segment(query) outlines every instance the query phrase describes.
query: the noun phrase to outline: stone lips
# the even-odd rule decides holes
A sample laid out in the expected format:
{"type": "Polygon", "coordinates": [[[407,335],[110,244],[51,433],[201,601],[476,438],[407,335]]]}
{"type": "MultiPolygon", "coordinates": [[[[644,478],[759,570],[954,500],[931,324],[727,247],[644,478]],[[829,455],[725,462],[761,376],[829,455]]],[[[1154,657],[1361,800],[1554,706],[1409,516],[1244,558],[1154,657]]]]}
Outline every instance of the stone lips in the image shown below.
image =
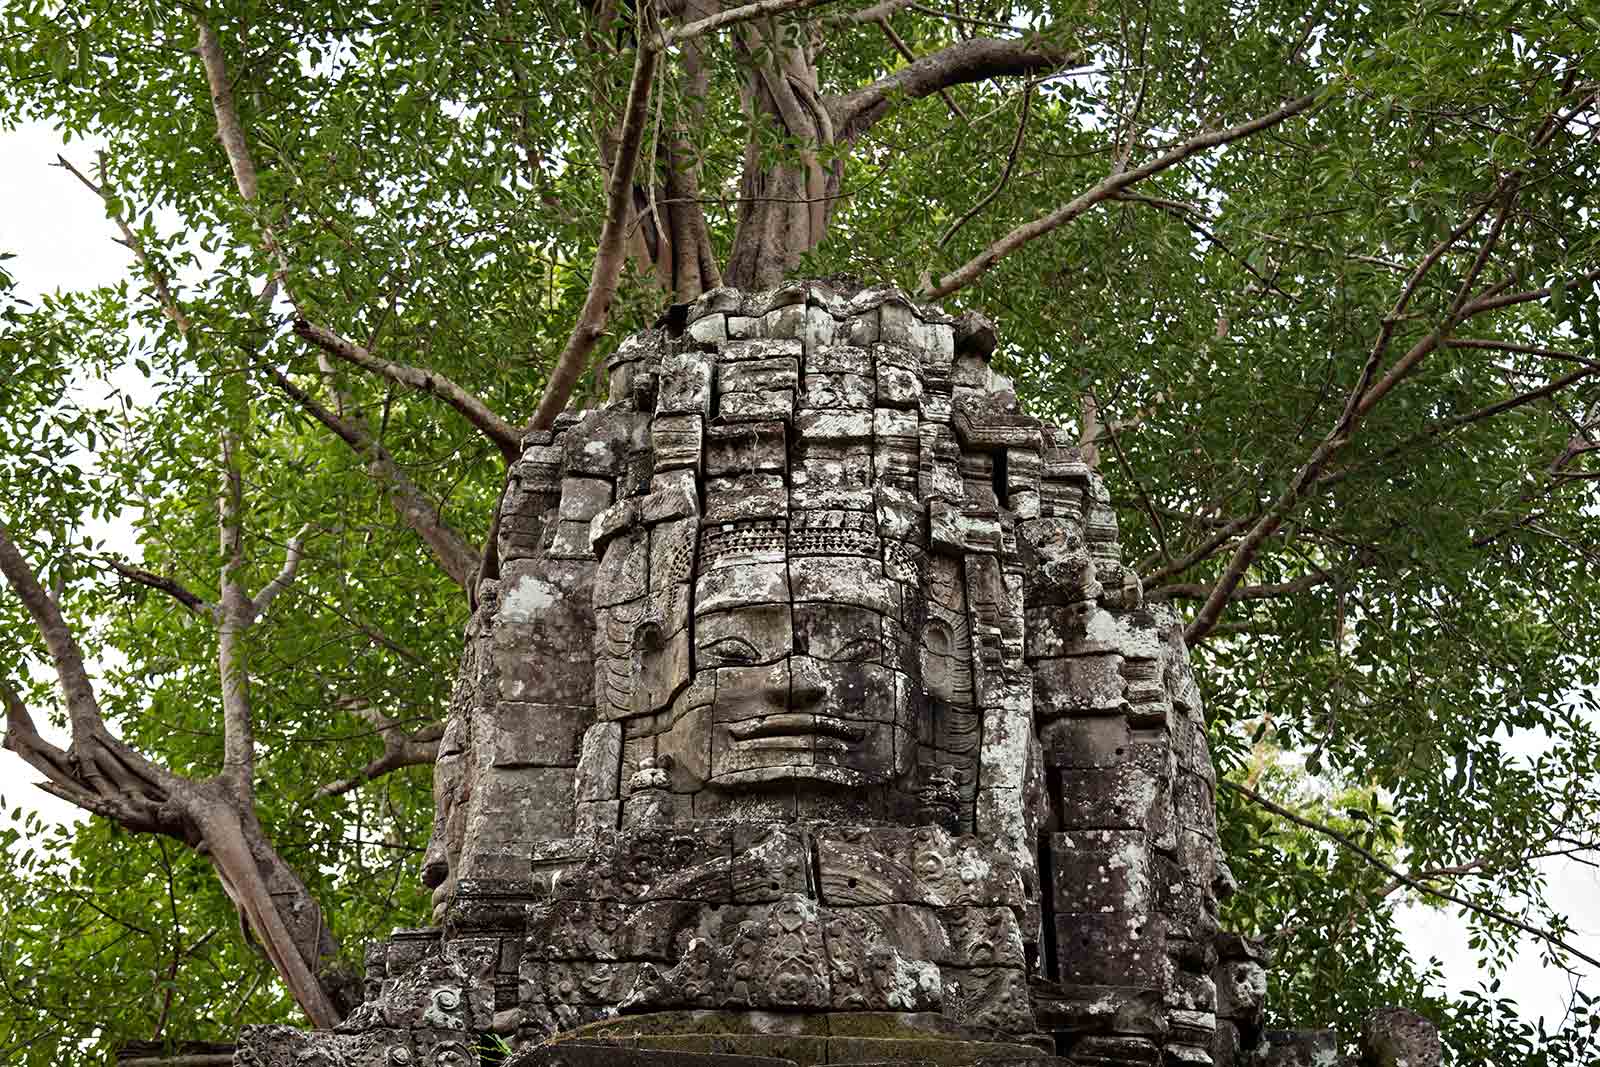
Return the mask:
{"type": "MultiPolygon", "coordinates": [[[[955,320],[885,287],[850,292],[800,282],[759,294],[714,290],[688,309],[681,335],[652,329],[625,341],[608,363],[610,401],[529,437],[502,499],[497,573],[481,587],[435,777],[438,815],[425,866],[443,926],[420,960],[391,952],[371,957],[369,1003],[312,1049],[353,1065],[402,1047],[369,1034],[427,1031],[434,992],[468,1005],[461,1028],[529,1042],[611,1020],[697,1013],[697,1027],[743,1032],[764,1012],[813,1017],[830,1034],[851,1018],[941,1019],[941,1037],[1034,1043],[1086,1063],[1231,1063],[1261,1042],[1259,956],[1217,939],[1216,894],[1231,883],[1216,853],[1212,770],[1181,632],[1122,566],[1110,497],[1064,434],[1020,413],[1008,384],[990,368],[994,329],[975,315],[955,320]]],[[[824,1043],[794,1056],[809,1063],[838,1058],[824,1043]]],[[[434,1047],[409,1036],[408,1056],[434,1047]]]]}

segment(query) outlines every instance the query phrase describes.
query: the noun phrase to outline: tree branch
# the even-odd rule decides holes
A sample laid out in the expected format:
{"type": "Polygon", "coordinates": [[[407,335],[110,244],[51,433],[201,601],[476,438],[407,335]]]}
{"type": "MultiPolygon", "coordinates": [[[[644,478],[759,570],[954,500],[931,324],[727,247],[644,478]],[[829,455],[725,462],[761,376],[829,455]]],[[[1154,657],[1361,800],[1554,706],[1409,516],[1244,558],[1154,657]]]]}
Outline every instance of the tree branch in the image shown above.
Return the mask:
{"type": "Polygon", "coordinates": [[[0,571],[24,605],[43,639],[53,662],[62,691],[74,737],[92,735],[104,730],[104,720],[79,647],[56,603],[44,589],[12,540],[7,529],[0,524],[0,571]]]}
{"type": "Polygon", "coordinates": [[[201,60],[209,88],[217,129],[217,135],[229,162],[240,197],[249,204],[256,199],[259,189],[257,174],[238,114],[219,39],[208,23],[197,15],[195,19],[197,34],[196,53],[201,60]]]}
{"type": "MultiPolygon", "coordinates": [[[[1508,294],[1486,294],[1467,303],[1462,310],[1462,319],[1472,318],[1481,313],[1529,302],[1547,299],[1552,294],[1549,286],[1538,289],[1508,294]]],[[[1570,281],[1592,282],[1600,280],[1600,268],[1577,276],[1570,281]]]]}
{"type": "Polygon", "coordinates": [[[1480,267],[1499,235],[1514,192],[1514,176],[1507,176],[1497,183],[1495,192],[1460,224],[1425,254],[1380,326],[1377,336],[1339,417],[1309,457],[1237,546],[1212,592],[1185,631],[1189,641],[1197,640],[1216,624],[1266,539],[1273,535],[1290,512],[1320,476],[1327,461],[1347,443],[1360,420],[1439,344],[1443,334],[1463,317],[1464,294],[1457,297],[1443,323],[1424,335],[1377,380],[1373,381],[1395,329],[1426,275],[1456,242],[1483,219],[1497,198],[1502,208],[1474,262],[1480,267]]]}
{"type": "Polygon", "coordinates": [[[310,524],[302,526],[286,547],[285,560],[278,574],[263,587],[250,602],[250,614],[252,621],[265,612],[273,600],[286,588],[293,583],[303,555],[304,541],[310,530],[310,524]]]}
{"type": "Polygon", "coordinates": [[[335,797],[351,791],[397,770],[413,766],[430,766],[437,761],[439,739],[442,735],[442,728],[435,728],[438,732],[430,736],[421,732],[414,735],[402,735],[401,740],[395,740],[392,735],[385,734],[385,750],[383,755],[371,761],[353,776],[329,782],[318,788],[315,795],[320,798],[335,797]]]}
{"type": "Polygon", "coordinates": [[[879,80],[841,96],[830,97],[826,102],[842,142],[855,139],[883,116],[895,98],[919,99],[950,87],[1001,76],[1030,74],[1063,67],[1076,53],[1048,42],[1042,35],[1023,40],[1007,41],[979,38],[963,41],[918,59],[879,80]]]}
{"type": "Polygon", "coordinates": [[[131,829],[159,829],[153,805],[145,798],[131,800],[115,793],[104,794],[85,785],[75,766],[75,761],[70,753],[49,742],[39,733],[27,708],[16,689],[7,681],[0,679],[0,698],[5,708],[6,734],[4,746],[46,777],[46,782],[38,784],[45,791],[91,813],[100,815],[131,829]]]}
{"type": "Polygon", "coordinates": [[[160,308],[176,328],[181,336],[187,336],[192,324],[179,305],[166,276],[147,255],[143,243],[126,222],[116,197],[84,175],[62,155],[57,153],[58,165],[69,172],[106,203],[111,218],[122,235],[121,241],[132,253],[155,290],[160,308]]]}
{"type": "Polygon", "coordinates": [[[1388,460],[1432,439],[1466,426],[1507,412],[1552,395],[1600,371],[1600,363],[1592,363],[1570,354],[1585,365],[1559,378],[1554,379],[1539,387],[1461,415],[1438,421],[1417,435],[1389,449],[1372,460],[1357,467],[1331,472],[1319,478],[1317,484],[1319,490],[1344,480],[1360,470],[1380,466],[1388,460]]]}
{"type": "MultiPolygon", "coordinates": [[[[908,63],[916,62],[916,57],[910,48],[895,30],[886,15],[877,20],[878,25],[891,44],[908,63]]],[[[967,116],[947,90],[942,88],[936,92],[953,116],[967,122],[967,116]]]]}
{"type": "Polygon", "coordinates": [[[218,527],[222,561],[220,576],[218,632],[218,669],[223,717],[224,759],[222,775],[230,784],[242,804],[251,797],[254,765],[253,719],[248,688],[248,673],[242,645],[244,631],[253,623],[253,603],[242,583],[245,564],[242,527],[243,495],[239,456],[242,441],[236,428],[227,426],[219,435],[223,484],[218,495],[218,527]]]}
{"type": "Polygon", "coordinates": [[[440,511],[404,473],[388,452],[359,420],[340,417],[327,409],[275,368],[263,365],[264,370],[280,389],[305,411],[341,439],[366,462],[369,472],[387,491],[392,503],[403,522],[421,537],[448,576],[465,590],[470,588],[477,570],[480,555],[463,537],[443,520],[440,511]]]}
{"type": "Polygon", "coordinates": [[[1369,864],[1401,883],[1419,892],[1445,901],[1538,938],[1561,949],[1595,967],[1600,969],[1600,960],[1585,953],[1551,932],[1531,925],[1504,913],[1432,886],[1391,866],[1348,836],[1339,831],[1298,814],[1268,799],[1248,788],[1227,780],[1219,780],[1218,785],[1234,791],[1267,810],[1303,828],[1327,837],[1353,852],[1369,864]]]}
{"type": "Polygon", "coordinates": [[[1253,514],[1234,519],[1219,528],[1204,542],[1179,560],[1170,563],[1141,578],[1148,587],[1152,587],[1169,577],[1176,576],[1208,558],[1230,540],[1249,527],[1260,516],[1253,514]]]}
{"type": "Polygon", "coordinates": [[[408,734],[402,731],[399,723],[364,701],[351,701],[344,709],[372,724],[376,732],[383,738],[384,752],[355,775],[323,785],[315,792],[318,797],[331,797],[343,794],[393,771],[410,766],[430,765],[436,761],[439,744],[445,729],[441,724],[431,724],[408,734]]]}
{"type": "Polygon", "coordinates": [[[299,318],[292,327],[298,336],[337,358],[387,379],[439,398],[459,413],[494,444],[508,464],[521,456],[520,436],[515,428],[496,414],[480,399],[450,379],[434,371],[398,363],[381,358],[363,347],[321,326],[299,318]]]}
{"type": "Polygon", "coordinates": [[[633,185],[658,55],[657,49],[644,44],[637,49],[617,150],[611,169],[606,211],[584,304],[566,344],[557,359],[528,428],[532,430],[548,429],[568,402],[606,326],[610,308],[626,257],[625,238],[633,201],[633,185]]]}
{"type": "Polygon", "coordinates": [[[1196,136],[1138,167],[1110,175],[1097,185],[1051,213],[1017,227],[941,280],[937,285],[923,290],[918,296],[926,300],[940,299],[972,283],[1000,260],[1024,245],[1086,213],[1100,203],[1116,196],[1122,190],[1204,151],[1242,139],[1271,128],[1311,108],[1322,96],[1321,89],[1287,103],[1275,111],[1230,128],[1196,136]]]}
{"type": "Polygon", "coordinates": [[[881,0],[869,7],[851,13],[845,17],[848,22],[865,25],[882,22],[912,4],[913,0],[881,0]]]}
{"type": "Polygon", "coordinates": [[[679,43],[741,23],[832,3],[838,0],[755,0],[755,2],[738,7],[727,9],[660,34],[650,46],[653,51],[663,51],[679,43]]]}
{"type": "Polygon", "coordinates": [[[106,563],[122,577],[141,585],[166,593],[196,617],[214,621],[217,609],[215,605],[207,601],[174,579],[160,575],[148,570],[132,566],[115,559],[107,558],[106,563]]]}
{"type": "MultiPolygon", "coordinates": [[[[1235,589],[1232,600],[1259,600],[1295,595],[1327,583],[1335,576],[1327,571],[1284,582],[1239,587],[1235,589]]],[[[1148,599],[1178,599],[1204,601],[1210,594],[1213,586],[1199,583],[1181,583],[1154,588],[1145,592],[1148,599]]]]}
{"type": "Polygon", "coordinates": [[[76,805],[87,797],[94,801],[80,806],[123,822],[133,829],[171,829],[172,821],[161,814],[160,803],[182,782],[176,775],[152,763],[111,735],[107,728],[79,646],[54,600],[43,588],[4,527],[0,523],[0,573],[21,600],[44,641],[51,658],[66,707],[72,740],[67,753],[50,746],[38,735],[14,691],[6,699],[8,718],[8,745],[21,754],[38,753],[41,759],[28,761],[55,783],[59,795],[76,805]]]}

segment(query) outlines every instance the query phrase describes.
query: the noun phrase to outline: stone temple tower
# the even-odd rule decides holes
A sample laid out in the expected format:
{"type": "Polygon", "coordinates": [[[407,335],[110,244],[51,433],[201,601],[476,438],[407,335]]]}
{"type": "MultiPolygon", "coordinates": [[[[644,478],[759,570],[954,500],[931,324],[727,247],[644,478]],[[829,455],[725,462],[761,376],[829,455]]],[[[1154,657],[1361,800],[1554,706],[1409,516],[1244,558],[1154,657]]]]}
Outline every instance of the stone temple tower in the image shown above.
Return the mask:
{"type": "Polygon", "coordinates": [[[756,294],[720,288],[622,344],[608,364],[609,400],[528,438],[502,499],[494,563],[481,583],[434,782],[438,813],[422,877],[434,890],[434,927],[401,932],[368,954],[368,1000],[334,1032],[307,1035],[276,1026],[246,1032],[242,1064],[545,1063],[595,1057],[767,1057],[799,1064],[1056,1060],[1079,1065],[1244,1064],[1261,1045],[1262,959],[1248,940],[1218,934],[1217,901],[1232,885],[1215,843],[1213,766],[1180,628],[1123,565],[1108,491],[1065,433],[1021,413],[1008,383],[991,369],[993,327],[914,304],[899,290],[796,283],[756,294]]]}

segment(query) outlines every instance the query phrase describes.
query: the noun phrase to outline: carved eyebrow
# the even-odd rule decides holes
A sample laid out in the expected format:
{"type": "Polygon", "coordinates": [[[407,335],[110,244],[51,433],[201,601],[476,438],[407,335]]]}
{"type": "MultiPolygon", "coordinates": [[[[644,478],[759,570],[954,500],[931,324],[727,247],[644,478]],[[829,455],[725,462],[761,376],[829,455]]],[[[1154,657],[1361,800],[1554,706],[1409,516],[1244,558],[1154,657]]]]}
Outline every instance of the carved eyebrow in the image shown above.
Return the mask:
{"type": "Polygon", "coordinates": [[[850,661],[859,661],[880,653],[882,645],[881,638],[877,635],[855,637],[834,651],[828,658],[835,660],[850,661]]]}

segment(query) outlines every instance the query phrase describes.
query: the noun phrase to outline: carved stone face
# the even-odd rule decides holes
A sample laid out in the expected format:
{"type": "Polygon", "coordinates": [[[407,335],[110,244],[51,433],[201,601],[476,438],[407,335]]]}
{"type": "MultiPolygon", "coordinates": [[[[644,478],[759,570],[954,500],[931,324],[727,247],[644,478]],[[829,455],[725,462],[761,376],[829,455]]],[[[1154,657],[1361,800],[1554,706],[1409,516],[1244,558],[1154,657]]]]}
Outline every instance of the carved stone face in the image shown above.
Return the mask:
{"type": "MultiPolygon", "coordinates": [[[[816,780],[852,785],[883,784],[907,774],[915,763],[915,679],[903,669],[913,637],[880,562],[857,555],[789,558],[782,564],[737,563],[702,574],[694,615],[693,682],[674,702],[658,746],[694,780],[722,787],[787,780],[816,780]],[[768,601],[726,604],[724,581],[768,601]]],[[[736,530],[714,532],[706,539],[714,547],[718,536],[738,536],[736,530]]]]}

